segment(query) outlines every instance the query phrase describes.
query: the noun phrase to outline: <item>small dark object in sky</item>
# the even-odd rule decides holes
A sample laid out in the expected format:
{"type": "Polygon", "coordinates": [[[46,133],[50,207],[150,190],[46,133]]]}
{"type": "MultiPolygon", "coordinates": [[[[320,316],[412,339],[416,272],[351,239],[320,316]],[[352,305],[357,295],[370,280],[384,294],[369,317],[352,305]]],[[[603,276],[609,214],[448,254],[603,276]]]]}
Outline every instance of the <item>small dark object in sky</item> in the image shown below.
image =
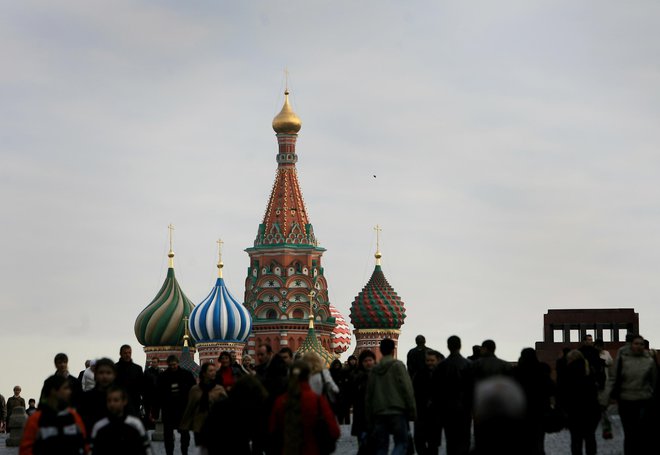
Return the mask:
{"type": "Polygon", "coordinates": [[[373,175],[373,178],[376,178],[376,175],[373,175]]]}

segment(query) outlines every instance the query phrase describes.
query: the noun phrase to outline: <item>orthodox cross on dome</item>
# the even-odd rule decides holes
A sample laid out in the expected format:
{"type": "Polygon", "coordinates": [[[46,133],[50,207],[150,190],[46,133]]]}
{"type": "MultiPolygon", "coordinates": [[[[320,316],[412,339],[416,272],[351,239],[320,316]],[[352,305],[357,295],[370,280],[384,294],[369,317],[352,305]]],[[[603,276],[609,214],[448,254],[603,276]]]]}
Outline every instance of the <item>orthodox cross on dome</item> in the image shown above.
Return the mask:
{"type": "Polygon", "coordinates": [[[174,266],[174,262],[173,257],[174,259],[173,244],[173,232],[174,228],[173,224],[169,223],[168,228],[169,234],[168,232],[169,240],[169,253],[168,251],[169,265],[168,263],[169,268],[173,268],[174,266]]]}
{"type": "Polygon", "coordinates": [[[309,329],[313,329],[314,327],[314,315],[313,304],[313,300],[316,294],[314,290],[311,290],[308,295],[309,299],[309,329]]]}
{"type": "Polygon", "coordinates": [[[285,92],[288,92],[288,84],[289,72],[287,67],[286,66],[284,70],[285,80],[285,92]]]}
{"type": "Polygon", "coordinates": [[[376,265],[381,265],[381,261],[380,260],[382,256],[379,245],[380,233],[382,229],[378,224],[373,228],[376,232],[377,238],[377,246],[375,255],[376,261],[376,265]]]}
{"type": "Polygon", "coordinates": [[[216,242],[218,246],[218,261],[217,265],[218,271],[218,277],[222,279],[222,269],[224,265],[222,261],[222,246],[224,242],[220,239],[219,238],[216,242]]]}

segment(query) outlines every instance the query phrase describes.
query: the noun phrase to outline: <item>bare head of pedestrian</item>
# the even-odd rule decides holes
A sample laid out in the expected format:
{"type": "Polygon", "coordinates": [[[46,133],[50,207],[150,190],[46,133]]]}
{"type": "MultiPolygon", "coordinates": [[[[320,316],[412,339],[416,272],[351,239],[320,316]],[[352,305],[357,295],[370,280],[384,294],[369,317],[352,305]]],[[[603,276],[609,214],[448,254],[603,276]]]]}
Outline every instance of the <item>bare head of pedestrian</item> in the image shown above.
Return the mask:
{"type": "Polygon", "coordinates": [[[460,352],[461,348],[461,340],[458,336],[454,335],[453,335],[448,338],[447,343],[448,350],[452,353],[456,353],[460,352]]]}
{"type": "Polygon", "coordinates": [[[58,353],[54,358],[54,364],[56,369],[56,373],[60,375],[68,375],[68,356],[64,353],[58,353]]]}
{"type": "Polygon", "coordinates": [[[374,352],[370,350],[365,350],[359,353],[359,360],[358,364],[362,369],[367,371],[373,368],[376,363],[376,356],[374,352]]]}
{"type": "Polygon", "coordinates": [[[14,397],[20,397],[21,390],[22,390],[20,386],[16,385],[13,390],[14,394],[14,397]]]}
{"type": "Polygon", "coordinates": [[[256,353],[257,361],[259,365],[263,364],[267,364],[270,360],[273,354],[272,347],[268,344],[262,344],[258,346],[256,353]]]}
{"type": "Polygon", "coordinates": [[[120,347],[120,351],[119,353],[121,361],[128,362],[132,361],[132,349],[130,345],[125,344],[120,347]]]}
{"type": "Polygon", "coordinates": [[[380,341],[380,343],[379,348],[382,355],[383,356],[389,356],[393,354],[395,349],[395,344],[393,340],[389,338],[385,338],[380,341]]]}
{"type": "Polygon", "coordinates": [[[644,352],[645,348],[644,338],[640,335],[637,334],[632,337],[631,342],[631,352],[634,354],[641,354],[644,352]]]}
{"type": "Polygon", "coordinates": [[[416,345],[420,347],[424,347],[426,343],[426,340],[424,336],[420,334],[421,335],[417,335],[415,339],[416,345]]]}
{"type": "Polygon", "coordinates": [[[168,369],[172,371],[177,371],[179,367],[179,359],[174,355],[169,355],[167,359],[168,369]]]}
{"type": "Polygon", "coordinates": [[[111,359],[107,358],[101,358],[96,361],[94,367],[94,378],[97,385],[99,389],[104,390],[108,388],[114,381],[116,377],[116,368],[114,363],[111,359]]]}

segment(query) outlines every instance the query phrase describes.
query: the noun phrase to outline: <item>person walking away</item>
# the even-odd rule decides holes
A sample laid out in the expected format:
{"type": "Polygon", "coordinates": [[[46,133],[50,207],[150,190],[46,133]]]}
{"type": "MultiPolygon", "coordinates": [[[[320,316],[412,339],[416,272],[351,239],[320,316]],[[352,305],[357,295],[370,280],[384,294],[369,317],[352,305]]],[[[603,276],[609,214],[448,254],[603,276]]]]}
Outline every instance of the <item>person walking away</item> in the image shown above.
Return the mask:
{"type": "Polygon", "coordinates": [[[255,417],[255,424],[261,429],[258,433],[260,437],[253,443],[253,451],[257,454],[265,452],[272,453],[268,450],[269,442],[267,439],[268,427],[268,420],[273,408],[275,400],[287,390],[288,369],[282,358],[274,352],[269,344],[262,344],[257,348],[256,355],[258,363],[255,370],[257,377],[261,382],[268,394],[266,401],[266,408],[264,414],[255,417]]]}
{"type": "Polygon", "coordinates": [[[441,442],[441,422],[431,407],[432,387],[433,387],[432,376],[438,365],[444,357],[442,354],[434,350],[427,350],[426,355],[426,366],[424,370],[418,371],[412,381],[416,404],[417,416],[414,427],[414,442],[417,453],[421,455],[438,455],[441,442]]]}
{"type": "Polygon", "coordinates": [[[345,424],[350,424],[351,390],[351,386],[348,368],[344,368],[340,360],[336,359],[331,363],[329,371],[333,381],[339,387],[338,399],[335,403],[331,405],[340,425],[345,424]]]}
{"type": "Polygon", "coordinates": [[[590,370],[589,365],[580,351],[573,350],[568,353],[566,358],[567,362],[562,381],[559,386],[558,393],[561,408],[567,413],[567,424],[570,434],[571,455],[581,455],[583,444],[587,455],[594,455],[598,452],[595,436],[595,431],[600,419],[600,407],[598,403],[596,379],[590,370]]]}
{"type": "Polygon", "coordinates": [[[302,360],[306,362],[310,367],[309,386],[316,394],[325,396],[331,406],[338,401],[339,388],[335,383],[329,371],[325,366],[324,362],[318,354],[314,352],[308,352],[303,355],[302,360]]]}
{"type": "Polygon", "coordinates": [[[555,384],[552,380],[550,366],[539,361],[536,352],[533,348],[525,348],[521,352],[517,365],[512,369],[512,376],[522,389],[527,405],[520,435],[523,440],[523,444],[527,449],[526,453],[530,455],[545,455],[544,445],[545,437],[545,429],[543,423],[544,416],[549,413],[556,390],[555,384]]]}
{"type": "Polygon", "coordinates": [[[131,414],[139,417],[142,404],[142,398],[144,383],[144,377],[142,367],[134,363],[132,359],[132,349],[130,345],[125,344],[120,347],[120,358],[116,365],[116,384],[125,389],[128,394],[129,404],[126,411],[131,414]]]}
{"type": "Polygon", "coordinates": [[[370,350],[364,350],[360,352],[358,360],[358,368],[352,380],[354,393],[353,410],[353,423],[351,427],[351,435],[357,437],[358,445],[358,455],[367,455],[375,452],[371,448],[373,445],[369,438],[366,420],[366,406],[365,399],[369,375],[371,371],[376,364],[376,354],[370,350]]]}
{"type": "Polygon", "coordinates": [[[82,388],[83,392],[89,391],[94,388],[95,384],[94,376],[95,374],[95,366],[96,360],[90,360],[85,363],[90,365],[84,370],[79,378],[82,388]]]}
{"type": "Polygon", "coordinates": [[[471,419],[474,384],[472,373],[471,363],[460,354],[461,346],[461,339],[454,335],[448,338],[447,345],[450,355],[438,365],[433,376],[433,387],[432,408],[440,417],[442,429],[444,429],[448,455],[463,455],[469,453],[471,436],[471,419]]]}
{"type": "Polygon", "coordinates": [[[420,334],[415,337],[416,346],[408,351],[407,356],[407,370],[412,380],[418,371],[423,371],[426,367],[425,363],[426,361],[426,352],[428,349],[425,344],[426,340],[424,336],[420,334]]]}
{"type": "Polygon", "coordinates": [[[653,431],[649,424],[652,400],[657,378],[657,372],[654,360],[644,349],[644,338],[639,335],[632,335],[629,349],[620,348],[614,366],[615,372],[611,378],[612,388],[612,398],[618,402],[618,407],[624,434],[624,455],[648,454],[647,449],[652,446],[651,436],[653,431]]]}
{"type": "Polygon", "coordinates": [[[20,396],[21,391],[21,387],[17,385],[13,388],[14,395],[8,399],[7,399],[6,403],[7,413],[6,421],[9,422],[12,412],[15,407],[21,407],[25,408],[26,407],[24,398],[20,396]]]}
{"type": "Polygon", "coordinates": [[[174,430],[177,429],[180,434],[181,455],[187,455],[190,442],[190,436],[189,431],[180,429],[180,425],[183,414],[187,404],[189,391],[196,383],[194,376],[188,371],[179,367],[179,359],[174,355],[170,355],[167,359],[168,368],[158,377],[158,400],[161,410],[164,429],[164,442],[166,455],[173,455],[174,451],[174,430]]]}
{"type": "Polygon", "coordinates": [[[76,455],[87,454],[89,451],[85,441],[86,437],[84,425],[81,418],[75,410],[69,406],[72,393],[69,379],[62,375],[53,375],[45,380],[42,388],[38,410],[27,420],[19,449],[19,455],[76,455]]]}
{"type": "Polygon", "coordinates": [[[86,392],[84,392],[80,401],[79,412],[85,424],[86,432],[89,436],[94,426],[98,421],[107,416],[107,392],[115,380],[116,375],[115,368],[115,364],[110,358],[102,358],[97,361],[95,367],[95,384],[94,388],[86,392]]]}
{"type": "Polygon", "coordinates": [[[199,446],[202,445],[200,437],[201,430],[213,403],[227,396],[225,389],[216,383],[216,366],[208,362],[203,364],[200,370],[200,382],[192,387],[188,395],[188,402],[181,421],[180,427],[182,430],[193,431],[195,440],[195,445],[199,446]]]}
{"type": "Polygon", "coordinates": [[[93,455],[151,455],[152,453],[147,433],[140,419],[134,416],[127,414],[128,398],[127,392],[119,386],[113,384],[107,391],[107,404],[108,416],[102,419],[95,424],[91,433],[91,446],[93,455]]]}
{"type": "Polygon", "coordinates": [[[4,396],[0,394],[0,433],[5,433],[6,431],[6,424],[7,412],[6,401],[4,396]]]}
{"type": "Polygon", "coordinates": [[[260,429],[254,426],[255,416],[263,415],[267,393],[257,378],[250,374],[240,378],[229,393],[227,398],[215,402],[212,406],[208,416],[201,430],[200,438],[202,450],[206,450],[208,455],[253,455],[251,443],[257,439],[257,433],[260,429]],[[223,436],[218,436],[218,429],[222,429],[223,436]]]}
{"type": "Polygon", "coordinates": [[[380,341],[381,361],[373,368],[368,380],[366,398],[366,415],[367,425],[373,438],[377,455],[384,455],[388,453],[389,443],[389,436],[393,435],[394,442],[393,455],[405,455],[408,449],[409,421],[414,421],[416,416],[415,398],[410,377],[403,362],[394,359],[393,354],[396,345],[393,340],[386,338],[380,341]]]}
{"type": "Polygon", "coordinates": [[[316,432],[318,419],[322,421],[329,438],[335,441],[340,437],[340,429],[328,402],[324,397],[316,394],[309,385],[310,367],[305,361],[295,361],[291,370],[288,391],[277,399],[274,405],[269,424],[269,429],[272,439],[278,442],[280,449],[274,453],[297,455],[315,455],[323,453],[316,432]]]}
{"type": "Polygon", "coordinates": [[[495,354],[496,346],[495,341],[488,339],[483,342],[481,346],[481,353],[479,358],[472,363],[473,371],[473,376],[476,384],[477,383],[482,380],[495,376],[502,375],[506,376],[510,375],[512,367],[511,367],[510,363],[498,358],[495,354]]]}

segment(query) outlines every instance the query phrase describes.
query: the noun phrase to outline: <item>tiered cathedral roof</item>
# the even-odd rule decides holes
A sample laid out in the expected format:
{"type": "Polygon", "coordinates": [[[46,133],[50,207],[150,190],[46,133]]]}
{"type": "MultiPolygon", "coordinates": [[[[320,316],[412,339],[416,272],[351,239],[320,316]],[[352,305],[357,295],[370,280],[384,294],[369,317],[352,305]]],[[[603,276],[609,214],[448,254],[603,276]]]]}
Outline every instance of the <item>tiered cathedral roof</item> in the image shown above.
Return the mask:
{"type": "Polygon", "coordinates": [[[309,322],[307,335],[297,352],[301,354],[304,354],[308,352],[314,352],[320,356],[327,366],[337,357],[326,350],[319,341],[314,328],[314,312],[313,305],[314,295],[313,291],[310,295],[309,322]]]}

